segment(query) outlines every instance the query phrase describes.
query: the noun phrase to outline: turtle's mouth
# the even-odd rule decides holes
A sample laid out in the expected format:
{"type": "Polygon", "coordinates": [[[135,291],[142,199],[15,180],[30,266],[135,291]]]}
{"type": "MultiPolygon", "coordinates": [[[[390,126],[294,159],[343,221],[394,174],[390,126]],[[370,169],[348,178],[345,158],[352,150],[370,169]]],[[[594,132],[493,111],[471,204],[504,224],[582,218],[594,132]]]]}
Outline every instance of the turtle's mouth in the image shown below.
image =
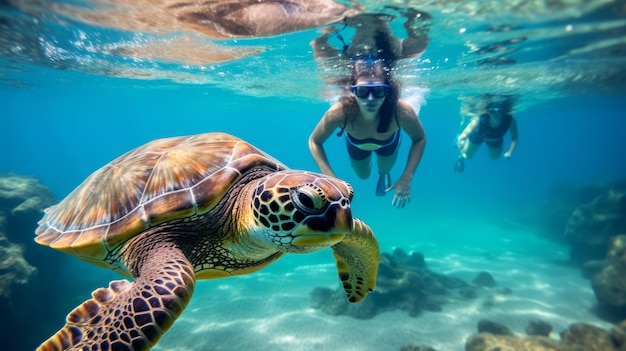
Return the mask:
{"type": "Polygon", "coordinates": [[[348,234],[352,232],[353,220],[350,208],[347,199],[343,199],[329,205],[324,213],[317,215],[311,215],[304,219],[300,225],[296,228],[292,234],[294,238],[290,245],[299,246],[304,246],[325,245],[330,246],[342,240],[348,234]]]}

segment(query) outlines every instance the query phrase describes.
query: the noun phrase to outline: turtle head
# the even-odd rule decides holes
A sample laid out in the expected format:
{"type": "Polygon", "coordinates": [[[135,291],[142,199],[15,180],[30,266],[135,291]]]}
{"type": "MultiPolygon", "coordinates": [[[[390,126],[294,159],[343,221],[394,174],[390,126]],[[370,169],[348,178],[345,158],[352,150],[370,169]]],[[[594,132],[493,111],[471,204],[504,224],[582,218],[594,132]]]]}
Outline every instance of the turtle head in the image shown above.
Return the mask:
{"type": "Polygon", "coordinates": [[[336,178],[314,173],[299,171],[283,171],[274,173],[262,178],[253,194],[252,209],[257,233],[260,233],[260,239],[282,252],[296,252],[301,253],[314,251],[332,246],[340,241],[353,230],[353,220],[350,207],[350,202],[353,196],[353,189],[349,184],[336,178]]]}

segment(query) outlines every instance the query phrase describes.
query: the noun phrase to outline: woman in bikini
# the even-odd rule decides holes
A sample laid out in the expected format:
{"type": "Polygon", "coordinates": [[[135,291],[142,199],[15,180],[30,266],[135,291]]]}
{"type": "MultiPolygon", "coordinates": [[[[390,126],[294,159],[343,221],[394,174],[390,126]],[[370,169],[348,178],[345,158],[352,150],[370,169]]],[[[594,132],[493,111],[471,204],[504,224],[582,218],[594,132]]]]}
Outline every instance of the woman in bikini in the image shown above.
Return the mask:
{"type": "Polygon", "coordinates": [[[338,135],[346,134],[346,143],[351,164],[357,175],[362,179],[369,178],[372,167],[372,153],[376,154],[379,177],[376,194],[380,197],[394,188],[395,194],[391,204],[402,209],[410,200],[411,181],[423,154],[426,140],[425,131],[414,110],[408,103],[399,99],[399,88],[390,76],[391,72],[385,66],[383,60],[370,57],[353,62],[350,93],[345,95],[326,112],[309,137],[309,147],[313,157],[324,174],[335,176],[322,145],[337,129],[341,129],[338,135]],[[411,140],[407,163],[399,180],[392,184],[389,174],[397,158],[402,129],[411,140]]]}
{"type": "Polygon", "coordinates": [[[510,133],[511,141],[510,146],[503,156],[506,159],[510,159],[518,143],[518,133],[516,119],[513,117],[512,112],[515,98],[509,95],[496,95],[486,94],[481,96],[483,113],[478,116],[473,118],[458,137],[457,146],[460,152],[459,158],[455,167],[455,172],[462,172],[464,168],[464,160],[472,158],[483,142],[487,145],[490,158],[495,160],[500,157],[503,151],[503,140],[506,133],[510,133]]]}

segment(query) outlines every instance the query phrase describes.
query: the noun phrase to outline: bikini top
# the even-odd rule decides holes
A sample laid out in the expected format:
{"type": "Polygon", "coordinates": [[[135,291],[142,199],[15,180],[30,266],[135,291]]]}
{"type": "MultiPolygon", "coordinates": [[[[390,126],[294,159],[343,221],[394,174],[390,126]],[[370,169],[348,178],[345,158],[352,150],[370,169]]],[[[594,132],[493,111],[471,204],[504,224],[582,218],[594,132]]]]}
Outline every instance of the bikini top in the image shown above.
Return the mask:
{"type": "MultiPolygon", "coordinates": [[[[340,131],[335,134],[339,137],[340,137],[343,135],[347,124],[347,120],[349,118],[346,116],[344,116],[344,121],[343,125],[340,130],[340,131]]],[[[395,119],[399,129],[401,129],[401,128],[397,119],[397,115],[398,114],[394,113],[395,119]]]]}

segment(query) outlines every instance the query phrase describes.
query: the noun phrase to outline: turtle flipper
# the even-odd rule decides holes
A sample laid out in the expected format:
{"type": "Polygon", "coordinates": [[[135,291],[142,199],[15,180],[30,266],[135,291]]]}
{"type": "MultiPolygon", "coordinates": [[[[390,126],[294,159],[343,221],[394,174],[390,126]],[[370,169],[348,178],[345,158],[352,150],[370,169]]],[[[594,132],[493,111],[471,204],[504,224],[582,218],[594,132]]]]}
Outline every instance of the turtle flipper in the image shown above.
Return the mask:
{"type": "Polygon", "coordinates": [[[138,278],[132,283],[125,280],[112,281],[108,288],[99,288],[92,293],[93,298],[74,309],[67,317],[67,325],[38,347],[38,351],[65,350],[149,350],[171,326],[187,305],[192,295],[195,283],[193,267],[181,252],[179,257],[165,259],[157,252],[152,252],[145,260],[143,267],[138,278]]]}
{"type": "Polygon", "coordinates": [[[332,247],[337,264],[338,273],[350,303],[357,303],[364,299],[368,293],[375,289],[377,272],[380,259],[379,247],[376,239],[371,229],[364,222],[354,218],[353,229],[352,233],[347,235],[343,240],[332,247]]]}

